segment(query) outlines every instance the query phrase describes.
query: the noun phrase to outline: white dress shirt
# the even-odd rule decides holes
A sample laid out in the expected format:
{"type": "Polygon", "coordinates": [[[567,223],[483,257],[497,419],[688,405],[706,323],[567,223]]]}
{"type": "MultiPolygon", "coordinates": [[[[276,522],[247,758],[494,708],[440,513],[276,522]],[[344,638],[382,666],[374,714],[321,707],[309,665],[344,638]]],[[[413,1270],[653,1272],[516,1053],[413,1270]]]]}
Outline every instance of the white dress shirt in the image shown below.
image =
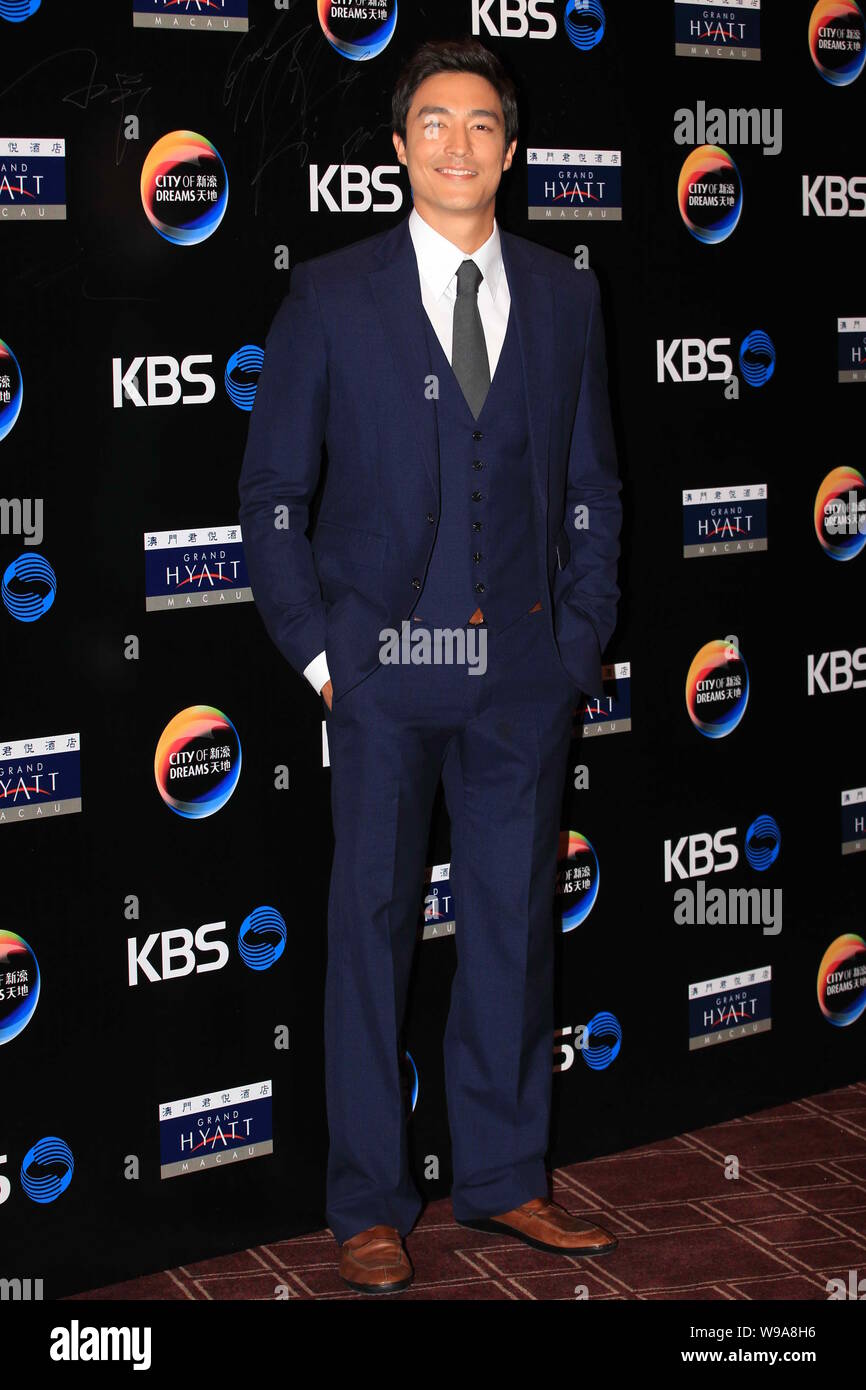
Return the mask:
{"type": "MultiPolygon", "coordinates": [[[[469,256],[425,221],[414,206],[408,218],[408,228],[417,258],[422,303],[449,363],[452,359],[453,315],[457,292],[457,270],[465,259],[473,259],[483,275],[478,291],[478,306],[488,354],[491,381],[496,368],[505,337],[510,307],[510,293],[502,259],[499,229],[495,219],[492,233],[485,243],[469,256]]],[[[324,650],[306,666],[303,673],[318,694],[330,678],[324,650]]]]}

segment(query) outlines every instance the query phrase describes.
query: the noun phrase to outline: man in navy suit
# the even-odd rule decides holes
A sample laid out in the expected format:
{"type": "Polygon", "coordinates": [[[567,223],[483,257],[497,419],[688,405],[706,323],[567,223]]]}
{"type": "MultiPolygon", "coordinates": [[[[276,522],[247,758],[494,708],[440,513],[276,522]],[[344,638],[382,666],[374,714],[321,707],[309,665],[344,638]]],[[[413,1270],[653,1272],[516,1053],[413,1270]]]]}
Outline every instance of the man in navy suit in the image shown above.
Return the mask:
{"type": "Polygon", "coordinates": [[[297,266],[269,333],[240,481],[241,521],[253,592],[267,630],[290,665],[322,693],[328,736],[335,849],[329,896],[325,1047],[329,1148],[326,1214],[340,1249],[340,1274],[351,1288],[374,1294],[406,1288],[414,1274],[402,1242],[423,1206],[408,1169],[399,1039],[413,950],[433,799],[441,774],[449,815],[458,961],[443,1044],[453,1165],[452,1205],[458,1223],[569,1255],[606,1254],[617,1240],[549,1200],[545,1167],[552,1085],[554,898],[560,810],[575,703],[602,692],[601,655],[615,626],[621,502],[611,424],[598,280],[562,255],[500,229],[495,219],[495,191],[517,148],[515,88],[495,55],[468,39],[423,45],[404,68],[393,95],[394,146],[412,187],[414,210],[390,230],[297,266]],[[323,442],[328,462],[318,519],[308,540],[309,504],[319,481],[323,442]]]}

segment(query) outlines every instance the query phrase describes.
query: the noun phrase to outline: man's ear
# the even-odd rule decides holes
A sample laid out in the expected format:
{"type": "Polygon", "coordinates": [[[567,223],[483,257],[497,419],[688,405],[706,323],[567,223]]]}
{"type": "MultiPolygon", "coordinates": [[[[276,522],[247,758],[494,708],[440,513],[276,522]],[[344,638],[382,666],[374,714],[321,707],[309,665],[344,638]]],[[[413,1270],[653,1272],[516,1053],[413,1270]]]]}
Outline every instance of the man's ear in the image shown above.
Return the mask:
{"type": "Polygon", "coordinates": [[[395,130],[392,134],[393,143],[399,162],[406,164],[406,158],[405,145],[402,139],[395,130]]]}
{"type": "Polygon", "coordinates": [[[511,143],[505,153],[503,164],[503,172],[510,168],[513,159],[517,144],[517,139],[515,138],[511,143]]]}

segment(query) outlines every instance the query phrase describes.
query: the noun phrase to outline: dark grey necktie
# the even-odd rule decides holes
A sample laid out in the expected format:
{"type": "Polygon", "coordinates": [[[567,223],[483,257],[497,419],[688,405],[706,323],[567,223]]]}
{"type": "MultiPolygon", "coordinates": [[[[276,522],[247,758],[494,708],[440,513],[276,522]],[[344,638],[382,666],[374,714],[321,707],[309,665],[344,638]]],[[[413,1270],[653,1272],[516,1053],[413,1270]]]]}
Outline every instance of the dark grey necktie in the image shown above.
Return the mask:
{"type": "Polygon", "coordinates": [[[484,275],[472,259],[465,259],[457,270],[457,294],[453,316],[452,356],[451,364],[473,416],[477,419],[484,404],[490,385],[489,359],[477,299],[478,288],[484,275]]]}

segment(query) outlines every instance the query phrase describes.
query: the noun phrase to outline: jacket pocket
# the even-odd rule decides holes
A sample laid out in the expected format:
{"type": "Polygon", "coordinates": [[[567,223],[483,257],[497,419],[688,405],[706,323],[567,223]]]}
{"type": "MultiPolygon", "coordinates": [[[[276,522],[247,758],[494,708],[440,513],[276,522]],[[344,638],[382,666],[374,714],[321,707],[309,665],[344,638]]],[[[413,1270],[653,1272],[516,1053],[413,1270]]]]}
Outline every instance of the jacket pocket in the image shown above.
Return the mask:
{"type": "Polygon", "coordinates": [[[382,568],[387,547],[387,538],[373,533],[320,518],[312,539],[314,556],[377,570],[382,568]]]}

